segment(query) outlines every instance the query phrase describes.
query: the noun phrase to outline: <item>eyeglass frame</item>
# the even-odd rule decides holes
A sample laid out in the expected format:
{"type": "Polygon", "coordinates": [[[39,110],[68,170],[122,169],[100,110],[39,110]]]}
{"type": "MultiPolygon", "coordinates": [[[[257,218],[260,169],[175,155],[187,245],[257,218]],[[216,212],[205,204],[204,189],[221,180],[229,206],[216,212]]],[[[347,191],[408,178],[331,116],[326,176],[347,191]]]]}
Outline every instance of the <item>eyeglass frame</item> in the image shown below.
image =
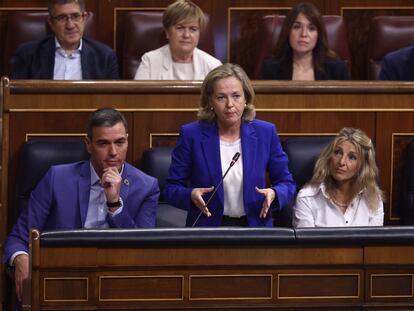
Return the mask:
{"type": "Polygon", "coordinates": [[[87,14],[86,12],[81,12],[83,13],[62,14],[55,16],[51,16],[52,19],[57,22],[63,24],[69,22],[69,20],[75,23],[80,22],[82,18],[85,18],[87,14]]]}

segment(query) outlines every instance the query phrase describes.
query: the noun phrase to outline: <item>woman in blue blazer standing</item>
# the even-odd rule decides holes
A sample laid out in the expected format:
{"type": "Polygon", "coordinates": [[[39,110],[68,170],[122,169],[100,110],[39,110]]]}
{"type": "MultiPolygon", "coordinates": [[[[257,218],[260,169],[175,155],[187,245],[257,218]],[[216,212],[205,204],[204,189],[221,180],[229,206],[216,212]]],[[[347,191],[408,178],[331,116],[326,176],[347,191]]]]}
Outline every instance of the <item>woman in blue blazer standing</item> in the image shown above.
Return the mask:
{"type": "Polygon", "coordinates": [[[288,168],[288,159],[282,148],[274,124],[255,119],[254,90],[245,72],[238,65],[224,64],[211,71],[204,80],[201,91],[201,97],[198,114],[198,121],[187,124],[181,127],[179,140],[172,154],[172,161],[166,186],[163,194],[170,204],[188,211],[186,226],[226,226],[273,227],[271,208],[281,208],[294,198],[296,187],[288,168]],[[221,184],[223,176],[231,165],[228,173],[221,184]],[[240,158],[235,160],[235,153],[240,153],[240,158]],[[270,184],[267,184],[267,172],[270,184]]]}

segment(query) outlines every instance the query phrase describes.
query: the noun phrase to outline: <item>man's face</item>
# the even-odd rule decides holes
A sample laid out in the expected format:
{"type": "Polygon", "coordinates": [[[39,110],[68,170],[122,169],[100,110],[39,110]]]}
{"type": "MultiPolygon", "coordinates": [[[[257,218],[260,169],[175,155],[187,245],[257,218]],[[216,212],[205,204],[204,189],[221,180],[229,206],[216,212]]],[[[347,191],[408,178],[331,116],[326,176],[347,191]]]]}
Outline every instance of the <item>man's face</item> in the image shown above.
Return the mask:
{"type": "Polygon", "coordinates": [[[97,127],[93,128],[91,138],[86,137],[85,141],[87,149],[91,156],[91,162],[98,176],[101,177],[105,168],[112,167],[116,167],[120,171],[122,166],[125,161],[128,147],[128,135],[122,122],[120,122],[111,127],[97,127]]]}
{"type": "Polygon", "coordinates": [[[55,4],[53,12],[53,16],[48,18],[48,22],[51,28],[55,34],[59,43],[65,51],[71,51],[79,47],[80,41],[83,35],[84,28],[85,22],[85,16],[83,12],[81,12],[79,4],[75,3],[68,3],[66,4],[55,4]]]}

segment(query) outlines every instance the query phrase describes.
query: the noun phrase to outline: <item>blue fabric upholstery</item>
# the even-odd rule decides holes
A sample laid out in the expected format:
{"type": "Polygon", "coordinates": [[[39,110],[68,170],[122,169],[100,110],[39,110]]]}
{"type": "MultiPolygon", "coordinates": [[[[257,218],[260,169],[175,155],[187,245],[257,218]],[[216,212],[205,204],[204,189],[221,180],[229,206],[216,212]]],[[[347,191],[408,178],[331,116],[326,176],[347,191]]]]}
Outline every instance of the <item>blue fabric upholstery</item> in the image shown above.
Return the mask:
{"type": "MultiPolygon", "coordinates": [[[[286,139],[283,143],[283,147],[289,159],[289,169],[292,174],[297,186],[298,191],[302,188],[304,184],[310,180],[312,176],[315,163],[322,149],[330,142],[332,138],[331,136],[319,137],[311,136],[313,137],[293,137],[286,139]]],[[[277,211],[273,213],[274,225],[278,227],[292,227],[292,217],[294,201],[289,205],[284,207],[281,211],[277,211]]]]}
{"type": "Polygon", "coordinates": [[[304,184],[310,180],[313,174],[314,166],[319,155],[323,148],[332,140],[332,136],[320,136],[316,137],[312,136],[313,137],[295,137],[289,138],[282,144],[289,160],[289,169],[293,176],[299,190],[304,184]]]}
{"type": "Polygon", "coordinates": [[[89,158],[89,154],[86,149],[85,144],[83,140],[33,140],[25,143],[22,148],[18,164],[16,184],[16,206],[14,218],[15,220],[22,209],[26,207],[31,191],[34,189],[38,182],[52,165],[68,163],[84,160],[89,158]]]}
{"type": "Polygon", "coordinates": [[[173,148],[171,147],[154,147],[144,151],[142,162],[142,170],[149,175],[157,178],[158,180],[161,193],[159,199],[159,203],[157,211],[156,227],[184,227],[185,225],[187,213],[185,210],[180,209],[168,204],[163,197],[162,194],[169,172],[171,161],[171,155],[173,148]]]}

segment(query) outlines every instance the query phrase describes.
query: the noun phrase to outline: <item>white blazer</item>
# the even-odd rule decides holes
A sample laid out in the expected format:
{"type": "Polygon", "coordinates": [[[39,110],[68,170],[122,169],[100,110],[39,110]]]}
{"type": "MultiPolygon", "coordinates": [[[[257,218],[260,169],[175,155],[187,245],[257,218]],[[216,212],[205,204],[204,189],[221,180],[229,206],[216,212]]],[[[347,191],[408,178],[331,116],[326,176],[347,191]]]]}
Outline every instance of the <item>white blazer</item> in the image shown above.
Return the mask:
{"type": "MultiPolygon", "coordinates": [[[[168,43],[160,48],[146,53],[142,57],[141,61],[134,78],[136,80],[174,80],[173,75],[173,61],[168,43]]],[[[213,69],[221,65],[221,61],[217,59],[205,52],[195,47],[193,54],[194,74],[194,80],[203,80],[208,73],[213,69]]]]}

